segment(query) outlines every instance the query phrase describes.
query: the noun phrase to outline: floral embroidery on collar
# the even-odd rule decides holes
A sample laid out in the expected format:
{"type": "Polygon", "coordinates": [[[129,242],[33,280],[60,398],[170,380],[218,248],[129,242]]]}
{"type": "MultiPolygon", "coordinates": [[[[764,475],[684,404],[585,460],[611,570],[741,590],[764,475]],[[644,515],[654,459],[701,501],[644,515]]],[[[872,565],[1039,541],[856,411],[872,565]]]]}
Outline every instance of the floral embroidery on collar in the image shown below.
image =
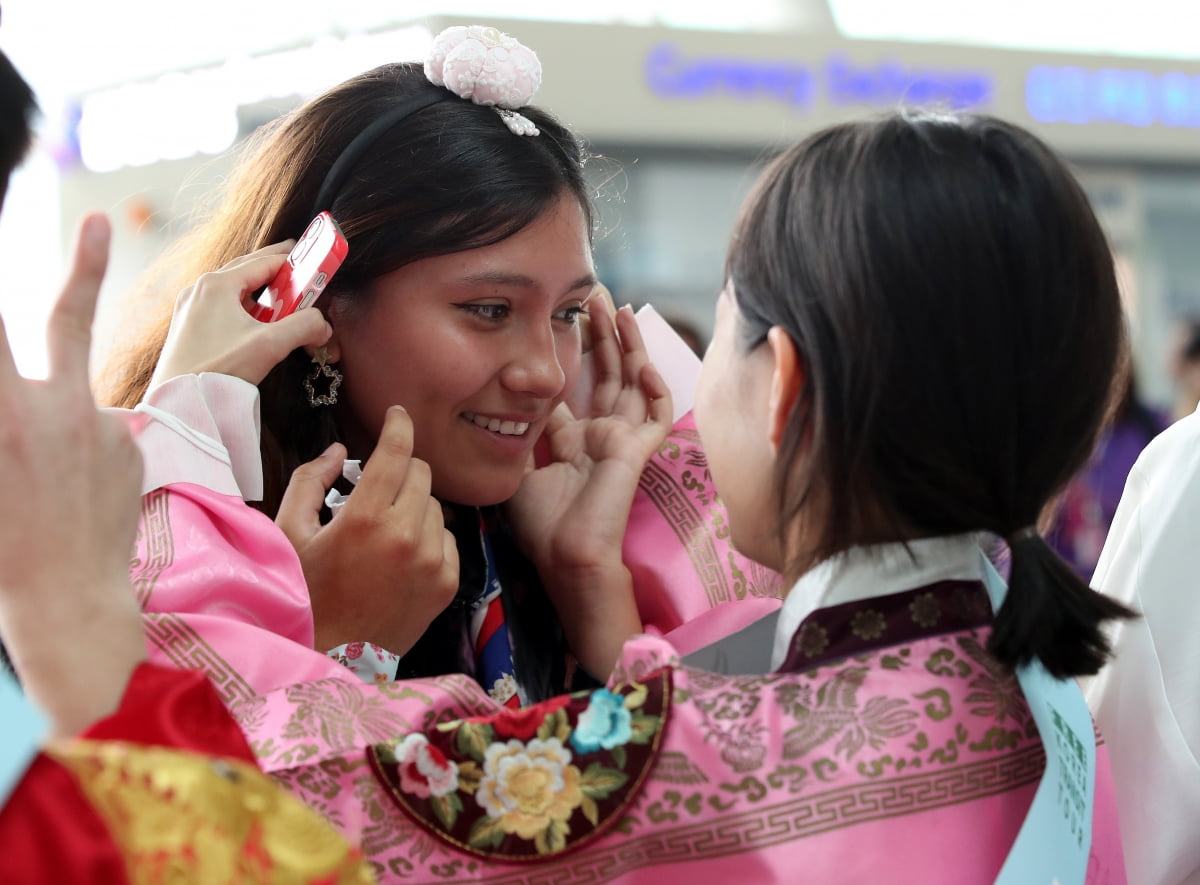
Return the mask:
{"type": "Polygon", "coordinates": [[[399,808],[432,834],[458,848],[488,859],[533,860],[558,854],[591,840],[617,821],[638,794],[657,757],[671,695],[671,670],[661,669],[638,682],[553,698],[531,707],[439,724],[432,732],[406,734],[367,749],[373,769],[399,808]]]}
{"type": "Polygon", "coordinates": [[[793,672],[887,646],[903,644],[925,636],[965,630],[992,623],[991,606],[982,583],[975,581],[948,580],[902,592],[818,609],[805,618],[793,636],[789,653],[780,671],[793,672]]]}

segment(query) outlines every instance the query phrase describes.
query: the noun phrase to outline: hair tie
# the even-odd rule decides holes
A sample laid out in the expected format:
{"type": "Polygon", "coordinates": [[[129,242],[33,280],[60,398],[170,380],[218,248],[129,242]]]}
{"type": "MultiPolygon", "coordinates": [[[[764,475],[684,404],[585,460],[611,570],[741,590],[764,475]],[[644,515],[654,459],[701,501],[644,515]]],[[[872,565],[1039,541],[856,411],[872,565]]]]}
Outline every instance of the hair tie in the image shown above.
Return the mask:
{"type": "Polygon", "coordinates": [[[1031,525],[1013,532],[1007,539],[1010,547],[1020,542],[1033,539],[1040,539],[1040,534],[1035,526],[1031,525]]]}

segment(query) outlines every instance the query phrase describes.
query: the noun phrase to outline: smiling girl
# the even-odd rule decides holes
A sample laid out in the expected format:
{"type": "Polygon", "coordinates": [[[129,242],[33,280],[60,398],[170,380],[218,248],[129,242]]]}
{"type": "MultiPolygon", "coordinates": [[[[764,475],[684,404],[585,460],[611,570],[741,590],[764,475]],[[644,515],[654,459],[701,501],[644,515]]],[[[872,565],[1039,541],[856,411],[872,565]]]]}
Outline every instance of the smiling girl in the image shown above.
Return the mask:
{"type": "MultiPolygon", "coordinates": [[[[247,294],[271,278],[244,274],[244,256],[300,233],[318,210],[330,210],[348,239],[350,253],[318,302],[333,331],[323,347],[299,348],[261,380],[262,488],[239,488],[287,533],[305,569],[297,591],[283,591],[290,614],[252,617],[259,626],[309,642],[377,679],[468,672],[508,703],[546,697],[584,677],[605,678],[623,638],[642,626],[629,599],[630,576],[621,559],[621,540],[639,473],[670,427],[670,398],[650,364],[629,311],[613,316],[599,300],[591,247],[592,215],[580,141],[552,116],[527,104],[541,77],[535,56],[511,38],[485,28],[454,28],[440,36],[427,65],[391,64],[355,77],[304,105],[252,140],[215,213],[163,261],[177,282],[160,284],[170,292],[206,273],[215,285],[225,272],[247,294]],[[576,416],[558,409],[581,375],[581,315],[597,304],[592,317],[598,378],[591,414],[576,416]],[[346,457],[367,463],[362,479],[336,518],[314,516],[346,457]],[[311,597],[315,634],[287,626],[302,617],[311,597]],[[539,439],[548,455],[530,474],[539,439]]],[[[172,372],[158,363],[168,319],[113,375],[113,404],[132,407],[172,372]]],[[[152,581],[146,611],[202,613],[218,606],[225,615],[245,602],[240,589],[213,587],[188,602],[152,581]]],[[[254,650],[204,642],[229,670],[243,676],[263,667],[254,650]]],[[[287,678],[279,672],[248,679],[252,691],[287,678]]],[[[249,551],[238,568],[261,569],[264,557],[249,551]]],[[[257,455],[243,457],[245,475],[257,476],[257,455]]]]}

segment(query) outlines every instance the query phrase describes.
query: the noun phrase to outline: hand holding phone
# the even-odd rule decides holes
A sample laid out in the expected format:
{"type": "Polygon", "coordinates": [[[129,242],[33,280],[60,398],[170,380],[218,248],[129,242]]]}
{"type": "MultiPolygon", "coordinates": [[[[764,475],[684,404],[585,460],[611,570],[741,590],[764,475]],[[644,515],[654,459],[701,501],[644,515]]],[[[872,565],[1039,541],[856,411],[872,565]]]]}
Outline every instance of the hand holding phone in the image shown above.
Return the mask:
{"type": "Polygon", "coordinates": [[[289,255],[278,273],[250,308],[251,315],[263,322],[273,322],[311,305],[325,288],[348,252],[347,240],[329,212],[322,211],[312,221],[289,255]]]}

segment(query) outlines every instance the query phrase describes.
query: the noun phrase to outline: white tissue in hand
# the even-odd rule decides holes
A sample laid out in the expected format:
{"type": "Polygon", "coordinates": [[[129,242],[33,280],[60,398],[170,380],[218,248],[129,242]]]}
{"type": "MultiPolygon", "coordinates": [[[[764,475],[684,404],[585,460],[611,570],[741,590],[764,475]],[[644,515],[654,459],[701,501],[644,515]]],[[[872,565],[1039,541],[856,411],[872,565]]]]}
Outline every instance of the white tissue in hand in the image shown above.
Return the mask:
{"type": "MultiPolygon", "coordinates": [[[[355,487],[362,477],[361,460],[344,460],[342,471],[343,477],[355,487]]],[[[335,517],[350,495],[341,493],[335,488],[331,488],[325,498],[325,503],[335,517]]]]}

